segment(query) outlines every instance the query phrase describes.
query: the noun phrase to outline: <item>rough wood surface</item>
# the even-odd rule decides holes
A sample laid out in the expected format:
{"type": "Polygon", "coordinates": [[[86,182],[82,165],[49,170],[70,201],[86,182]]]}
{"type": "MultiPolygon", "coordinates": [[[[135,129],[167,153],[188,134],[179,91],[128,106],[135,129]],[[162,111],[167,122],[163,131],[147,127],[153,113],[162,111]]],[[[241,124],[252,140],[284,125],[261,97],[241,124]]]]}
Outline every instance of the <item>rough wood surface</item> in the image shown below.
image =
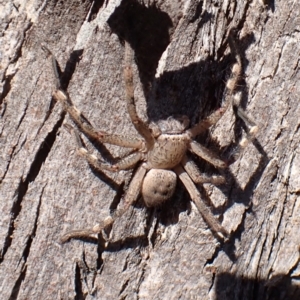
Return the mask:
{"type": "MultiPolygon", "coordinates": [[[[0,299],[300,299],[299,283],[300,157],[299,55],[300,51],[300,2],[295,0],[277,1],[199,1],[161,1],[114,0],[82,1],[76,0],[56,1],[52,0],[10,1],[0,4],[1,29],[0,42],[0,146],[0,244],[0,299]],[[174,197],[166,206],[153,210],[144,208],[142,199],[122,218],[115,223],[106,243],[102,237],[94,240],[73,240],[63,246],[59,244],[60,235],[69,229],[90,227],[108,215],[109,211],[116,208],[130,179],[130,171],[117,174],[95,172],[77,155],[75,143],[63,124],[72,123],[59,104],[50,101],[54,83],[50,60],[41,49],[42,42],[56,55],[63,73],[63,82],[73,102],[94,126],[104,131],[136,134],[125,110],[123,72],[124,39],[129,40],[136,52],[137,64],[134,68],[136,85],[135,93],[140,114],[154,121],[175,114],[188,115],[193,123],[220,105],[225,82],[234,58],[230,52],[226,37],[231,26],[238,27],[238,46],[244,65],[244,78],[241,82],[242,104],[257,122],[260,129],[256,140],[247,149],[240,160],[231,166],[227,186],[218,189],[207,184],[204,188],[223,224],[232,233],[229,242],[224,245],[217,241],[197,211],[183,187],[179,184],[174,197]]],[[[198,138],[200,142],[218,150],[220,154],[241,134],[230,110],[208,136],[198,138]]],[[[125,152],[116,147],[99,146],[99,155],[109,159],[108,149],[115,158],[125,152]]],[[[213,171],[209,165],[198,162],[202,170],[213,171]]],[[[85,139],[88,147],[92,145],[85,139]]]]}

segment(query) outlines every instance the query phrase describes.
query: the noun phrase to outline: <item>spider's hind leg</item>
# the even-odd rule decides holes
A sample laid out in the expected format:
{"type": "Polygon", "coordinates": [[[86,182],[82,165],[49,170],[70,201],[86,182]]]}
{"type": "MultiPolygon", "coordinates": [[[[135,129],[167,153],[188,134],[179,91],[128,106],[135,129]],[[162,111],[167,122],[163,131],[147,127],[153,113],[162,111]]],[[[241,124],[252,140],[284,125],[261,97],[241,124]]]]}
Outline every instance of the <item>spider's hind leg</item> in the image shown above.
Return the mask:
{"type": "Polygon", "coordinates": [[[246,111],[242,109],[241,104],[240,106],[242,93],[237,90],[237,85],[241,78],[243,70],[243,66],[241,56],[235,40],[233,36],[236,29],[231,29],[228,39],[231,51],[234,54],[236,61],[232,69],[232,74],[227,82],[226,86],[225,99],[227,98],[231,100],[225,100],[225,102],[230,102],[232,106],[235,116],[243,121],[246,134],[239,142],[236,152],[235,156],[235,160],[239,157],[250,141],[252,141],[256,135],[258,131],[258,127],[256,124],[246,111]]]}
{"type": "Polygon", "coordinates": [[[209,227],[215,235],[219,240],[224,241],[228,240],[229,236],[229,233],[222,226],[218,219],[216,219],[209,208],[205,203],[202,198],[200,193],[192,180],[189,176],[180,165],[179,165],[174,168],[174,170],[186,188],[189,193],[192,200],[196,206],[198,210],[209,227]]]}
{"type": "Polygon", "coordinates": [[[243,128],[245,133],[242,137],[237,144],[237,145],[234,150],[229,157],[228,163],[229,165],[233,163],[237,160],[238,160],[249,143],[249,142],[253,142],[259,129],[255,122],[252,119],[240,106],[240,94],[236,94],[235,96],[232,104],[234,113],[236,118],[241,120],[243,124],[243,128]]]}
{"type": "Polygon", "coordinates": [[[73,238],[91,237],[91,235],[99,234],[102,230],[107,228],[112,225],[115,221],[117,219],[123,215],[136,200],[138,198],[146,172],[146,169],[142,164],[137,170],[133,177],[125,196],[121,207],[118,207],[116,211],[112,215],[107,217],[104,221],[98,223],[92,228],[88,229],[76,230],[72,230],[68,232],[61,237],[61,243],[64,243],[73,238]]]}

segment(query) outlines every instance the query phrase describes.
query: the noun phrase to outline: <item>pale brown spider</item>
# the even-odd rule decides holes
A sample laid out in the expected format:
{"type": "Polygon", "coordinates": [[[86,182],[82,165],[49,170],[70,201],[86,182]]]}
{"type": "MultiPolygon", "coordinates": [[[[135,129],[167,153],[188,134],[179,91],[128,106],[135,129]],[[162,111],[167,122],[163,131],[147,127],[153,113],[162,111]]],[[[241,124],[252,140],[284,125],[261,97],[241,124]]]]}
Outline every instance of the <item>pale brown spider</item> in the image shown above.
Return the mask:
{"type": "Polygon", "coordinates": [[[178,176],[188,191],[192,200],[214,234],[223,240],[227,238],[228,234],[203,201],[195,184],[211,183],[217,185],[224,183],[225,179],[220,175],[210,177],[200,172],[195,164],[187,155],[188,150],[218,168],[222,169],[227,167],[226,163],[209,150],[192,139],[207,130],[221,118],[230,105],[235,105],[238,116],[242,119],[249,129],[246,137],[238,144],[241,149],[245,148],[248,139],[253,137],[257,131],[257,127],[254,123],[238,105],[233,97],[235,88],[242,69],[240,56],[236,53],[236,62],[232,69],[232,75],[226,85],[227,93],[222,107],[197,124],[188,129],[189,121],[187,117],[177,118],[169,118],[156,124],[150,124],[143,122],[137,114],[134,99],[134,92],[132,66],[133,52],[129,44],[125,41],[125,65],[124,74],[125,80],[127,109],[133,125],[141,137],[140,138],[115,134],[110,134],[94,129],[84,118],[76,107],[72,103],[66,92],[62,90],[58,73],[56,60],[49,50],[43,46],[46,51],[52,56],[57,88],[53,94],[54,99],[60,102],[81,131],[90,139],[95,139],[101,142],[134,149],[132,153],[125,157],[115,164],[109,164],[100,160],[83,147],[78,134],[74,131],[79,148],[79,152],[93,168],[116,172],[120,170],[131,169],[139,165],[130,183],[122,204],[112,215],[90,229],[74,230],[65,234],[61,239],[63,243],[72,238],[89,237],[94,234],[98,234],[104,229],[113,224],[116,219],[123,215],[136,200],[141,192],[147,207],[159,205],[166,201],[173,195],[178,176]]]}

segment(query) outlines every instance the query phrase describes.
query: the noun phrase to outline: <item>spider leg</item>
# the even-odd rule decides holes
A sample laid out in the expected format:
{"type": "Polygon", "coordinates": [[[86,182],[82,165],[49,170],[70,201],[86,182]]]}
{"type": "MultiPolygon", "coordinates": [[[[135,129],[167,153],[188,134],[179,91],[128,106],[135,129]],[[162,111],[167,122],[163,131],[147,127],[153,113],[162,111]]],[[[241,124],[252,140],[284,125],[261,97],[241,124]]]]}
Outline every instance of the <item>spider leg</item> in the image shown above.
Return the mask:
{"type": "Polygon", "coordinates": [[[224,95],[224,102],[222,107],[216,111],[211,114],[206,118],[195,125],[189,130],[191,137],[194,137],[202,133],[208,129],[213,125],[217,123],[231,105],[236,113],[236,115],[244,121],[248,128],[248,138],[251,140],[258,130],[257,126],[251,119],[247,114],[239,105],[240,100],[240,96],[235,93],[235,90],[242,73],[242,61],[240,55],[238,51],[232,34],[235,29],[232,29],[229,35],[228,39],[231,51],[235,55],[236,61],[232,68],[232,72],[231,76],[227,82],[224,95]]]}
{"type": "Polygon", "coordinates": [[[108,216],[105,220],[97,224],[91,229],[75,230],[70,231],[63,235],[60,240],[62,244],[73,238],[88,237],[94,234],[98,234],[104,229],[108,227],[113,224],[116,219],[122,216],[137,199],[140,192],[144,177],[146,173],[146,169],[142,163],[133,177],[125,196],[124,201],[121,207],[116,210],[112,215],[113,216],[108,216]]]}
{"type": "Polygon", "coordinates": [[[210,176],[204,175],[206,174],[201,174],[198,168],[194,162],[188,156],[184,156],[184,157],[181,163],[183,167],[187,173],[196,184],[210,183],[216,185],[224,184],[225,180],[224,176],[216,175],[210,176]]]}
{"type": "Polygon", "coordinates": [[[251,118],[242,108],[237,105],[239,104],[233,104],[233,107],[234,111],[239,118],[244,122],[247,128],[247,135],[249,140],[252,140],[255,136],[258,131],[258,127],[255,123],[251,118]]]}
{"type": "Polygon", "coordinates": [[[210,228],[219,238],[226,241],[229,235],[228,232],[224,229],[220,223],[215,217],[210,210],[205,204],[201,198],[201,196],[198,190],[193,182],[189,176],[180,165],[179,167],[179,165],[174,168],[174,170],[188,191],[190,195],[192,200],[195,204],[198,210],[207,224],[208,224],[210,228]]]}
{"type": "Polygon", "coordinates": [[[106,170],[114,172],[116,172],[120,170],[125,170],[133,168],[136,164],[137,162],[141,160],[142,156],[143,155],[139,152],[135,152],[126,156],[119,161],[115,164],[111,164],[104,162],[99,159],[94,155],[88,152],[88,150],[84,148],[80,148],[79,150],[79,154],[84,157],[93,168],[100,170],[106,170]]]}
{"type": "Polygon", "coordinates": [[[87,121],[83,116],[79,110],[74,106],[70,98],[67,93],[61,88],[61,84],[58,69],[58,65],[57,61],[55,57],[47,47],[43,45],[42,48],[45,51],[51,56],[54,75],[55,75],[56,89],[53,93],[54,99],[62,104],[64,109],[70,116],[73,121],[86,136],[91,139],[98,140],[103,143],[107,143],[128,148],[141,149],[145,147],[143,140],[135,137],[130,137],[122,135],[113,134],[109,134],[105,132],[94,129],[87,121]]]}
{"type": "Polygon", "coordinates": [[[230,106],[231,105],[236,101],[232,99],[236,86],[242,71],[241,59],[239,55],[237,55],[236,58],[237,62],[233,65],[232,72],[232,74],[229,80],[227,81],[225,93],[225,100],[222,107],[212,113],[206,118],[195,125],[189,130],[191,137],[195,137],[209,129],[210,127],[218,122],[225,113],[230,106]]]}
{"type": "Polygon", "coordinates": [[[58,70],[57,61],[55,57],[49,49],[43,44],[42,43],[41,47],[43,51],[47,52],[47,53],[51,58],[52,66],[55,77],[55,85],[57,89],[60,89],[61,87],[61,83],[58,70]]]}
{"type": "Polygon", "coordinates": [[[197,155],[201,158],[215,166],[215,167],[223,169],[227,167],[227,164],[222,160],[214,153],[205,147],[201,145],[195,141],[192,141],[190,144],[189,150],[193,152],[193,153],[197,155]]]}
{"type": "Polygon", "coordinates": [[[89,164],[94,168],[101,171],[106,170],[114,172],[121,170],[124,170],[133,168],[137,163],[139,161],[143,158],[143,154],[144,153],[138,152],[131,153],[126,156],[122,158],[115,164],[110,164],[106,162],[101,161],[101,160],[91,153],[84,147],[83,146],[81,140],[77,131],[75,131],[72,127],[72,134],[74,135],[79,148],[78,153],[86,159],[89,164]]]}
{"type": "Polygon", "coordinates": [[[133,51],[127,41],[125,41],[125,61],[124,76],[126,91],[126,95],[127,109],[132,122],[134,126],[140,135],[145,139],[148,149],[152,147],[155,142],[148,124],[147,124],[141,120],[137,113],[135,105],[134,93],[133,76],[132,66],[133,56],[133,51]]]}

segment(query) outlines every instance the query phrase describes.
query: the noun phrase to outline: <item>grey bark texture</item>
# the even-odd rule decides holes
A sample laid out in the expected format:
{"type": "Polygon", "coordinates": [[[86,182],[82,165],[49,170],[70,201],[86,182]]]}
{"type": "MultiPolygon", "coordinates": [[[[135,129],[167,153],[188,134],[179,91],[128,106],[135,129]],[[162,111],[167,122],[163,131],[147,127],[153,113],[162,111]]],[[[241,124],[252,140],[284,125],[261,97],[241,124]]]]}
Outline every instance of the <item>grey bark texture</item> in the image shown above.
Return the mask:
{"type": "MultiPolygon", "coordinates": [[[[60,1],[50,0],[10,0],[1,2],[0,69],[0,212],[0,291],[2,299],[300,299],[299,283],[300,169],[300,107],[299,66],[300,44],[300,2],[296,0],[267,1],[133,0],[60,1]],[[55,54],[61,67],[63,84],[73,102],[97,129],[108,132],[137,135],[126,111],[123,75],[124,39],[129,41],[135,52],[134,76],[137,107],[142,118],[156,121],[174,115],[187,115],[193,124],[220,106],[225,85],[235,58],[228,45],[227,37],[230,27],[237,27],[236,43],[243,62],[243,75],[238,88],[242,94],[242,105],[252,116],[259,127],[257,138],[247,148],[240,159],[231,166],[227,173],[228,183],[218,188],[207,184],[200,190],[210,202],[213,212],[230,233],[230,240],[224,244],[217,240],[203,220],[183,186],[179,182],[174,197],[165,205],[155,209],[146,209],[141,198],[105,235],[91,240],[74,239],[62,246],[58,241],[67,230],[89,228],[107,216],[119,204],[133,172],[95,172],[77,155],[75,142],[64,125],[73,123],[59,104],[51,100],[55,87],[50,58],[41,48],[42,42],[55,54]]],[[[226,157],[242,134],[241,126],[230,109],[215,127],[196,140],[226,157]]],[[[124,154],[124,149],[105,145],[94,146],[83,136],[86,145],[101,157],[111,160],[124,154]]],[[[196,159],[201,171],[218,174],[211,166],[196,159]]]]}

